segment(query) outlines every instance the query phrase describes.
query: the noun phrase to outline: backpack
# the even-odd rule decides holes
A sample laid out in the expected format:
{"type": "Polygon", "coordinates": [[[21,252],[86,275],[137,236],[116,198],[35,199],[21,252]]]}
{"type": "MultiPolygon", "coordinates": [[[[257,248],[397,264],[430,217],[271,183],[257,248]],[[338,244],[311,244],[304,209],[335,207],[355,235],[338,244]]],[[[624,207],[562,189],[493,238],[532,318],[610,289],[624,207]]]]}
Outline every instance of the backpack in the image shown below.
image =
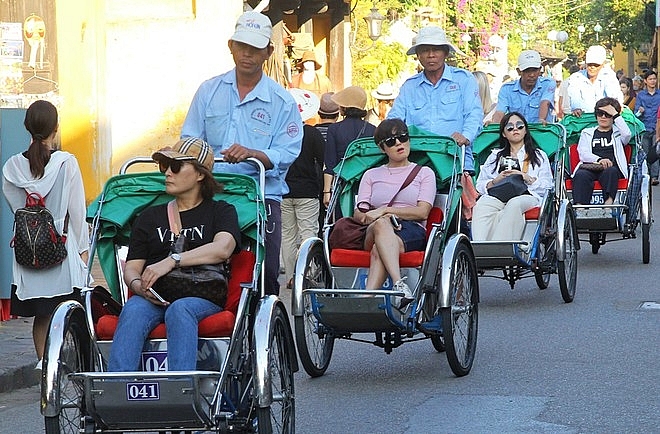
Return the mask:
{"type": "Polygon", "coordinates": [[[43,269],[50,268],[63,262],[67,255],[67,251],[65,246],[68,221],[68,213],[65,221],[64,232],[61,236],[55,228],[53,216],[45,205],[44,198],[36,192],[27,194],[25,207],[16,210],[14,221],[14,235],[9,246],[14,249],[14,253],[17,263],[23,266],[34,269],[43,269]]]}

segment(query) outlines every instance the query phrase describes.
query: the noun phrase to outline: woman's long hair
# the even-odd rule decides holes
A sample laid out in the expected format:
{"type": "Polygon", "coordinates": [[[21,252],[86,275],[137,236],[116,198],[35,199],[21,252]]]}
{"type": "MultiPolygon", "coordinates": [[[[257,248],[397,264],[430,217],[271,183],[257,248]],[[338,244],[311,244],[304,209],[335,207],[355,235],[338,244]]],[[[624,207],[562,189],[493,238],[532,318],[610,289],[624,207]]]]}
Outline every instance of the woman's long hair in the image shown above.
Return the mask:
{"type": "Polygon", "coordinates": [[[32,141],[26,152],[26,156],[29,162],[31,174],[36,178],[44,177],[45,167],[50,158],[51,150],[44,142],[52,133],[56,131],[58,123],[58,115],[57,110],[54,105],[47,101],[43,100],[38,100],[31,104],[26,112],[24,123],[25,127],[32,137],[32,141]]]}
{"type": "Polygon", "coordinates": [[[223,191],[223,185],[215,180],[212,174],[212,172],[202,165],[196,162],[192,164],[194,164],[195,168],[199,173],[204,175],[204,179],[200,182],[200,193],[203,199],[212,199],[215,194],[223,191]]]}
{"type": "Polygon", "coordinates": [[[484,115],[486,115],[490,112],[493,102],[491,97],[487,74],[481,71],[474,71],[472,73],[476,79],[478,84],[479,93],[482,105],[484,115]]]}
{"type": "MultiPolygon", "coordinates": [[[[532,166],[539,165],[541,164],[541,159],[538,152],[537,147],[532,138],[527,121],[521,113],[517,112],[512,112],[505,114],[500,123],[499,130],[499,141],[501,150],[497,153],[495,162],[499,161],[502,156],[509,156],[511,152],[511,148],[509,140],[504,135],[504,130],[509,121],[512,116],[516,116],[521,119],[525,126],[525,135],[523,139],[526,156],[526,158],[532,166]]],[[[498,165],[496,164],[493,169],[493,173],[498,169],[498,165]]]]}

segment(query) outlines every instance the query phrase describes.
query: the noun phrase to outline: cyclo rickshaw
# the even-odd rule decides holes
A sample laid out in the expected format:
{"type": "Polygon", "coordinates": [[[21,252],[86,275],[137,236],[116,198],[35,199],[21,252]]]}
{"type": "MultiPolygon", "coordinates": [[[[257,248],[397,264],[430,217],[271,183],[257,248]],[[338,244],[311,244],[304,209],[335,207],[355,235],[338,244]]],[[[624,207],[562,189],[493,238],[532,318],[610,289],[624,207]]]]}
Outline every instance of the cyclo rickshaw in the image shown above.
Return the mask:
{"type": "Polygon", "coordinates": [[[395,308],[395,297],[402,297],[404,292],[392,290],[391,278],[379,290],[365,290],[364,286],[370,262],[370,252],[361,250],[330,249],[328,241],[337,209],[345,216],[352,215],[361,175],[368,169],[385,163],[385,156],[371,138],[359,139],[350,144],[342,160],[335,169],[336,176],[323,230],[323,238],[311,237],[302,243],[296,262],[291,304],[294,320],[296,341],[301,362],[307,374],[315,378],[324,374],[330,362],[335,340],[342,339],[374,344],[388,353],[404,343],[429,338],[437,352],[445,351],[451,369],[457,377],[470,373],[476,350],[479,294],[475,263],[468,237],[459,231],[461,194],[459,179],[461,171],[460,150],[453,139],[432,135],[412,127],[409,132],[411,146],[410,161],[433,168],[436,175],[438,192],[427,222],[427,244],[424,251],[407,252],[400,255],[401,270],[416,298],[402,311],[395,308]],[[364,333],[374,333],[373,341],[355,335],[364,333]]]}
{"type": "MultiPolygon", "coordinates": [[[[593,254],[597,254],[601,246],[610,241],[617,241],[638,238],[638,229],[641,229],[641,241],[642,263],[647,264],[650,260],[650,229],[652,222],[651,186],[645,153],[641,146],[642,133],[645,129],[644,125],[628,108],[624,108],[622,115],[632,133],[631,141],[624,148],[628,162],[627,173],[628,177],[619,179],[616,196],[613,204],[605,205],[601,185],[596,180],[590,204],[586,205],[574,205],[578,233],[589,235],[583,241],[588,241],[593,254]],[[608,241],[607,235],[612,235],[608,241]]],[[[586,113],[579,117],[568,115],[561,120],[567,131],[567,142],[570,146],[566,150],[566,174],[564,179],[568,197],[572,200],[572,181],[570,177],[579,161],[577,146],[581,132],[584,128],[596,126],[597,123],[592,113],[586,113]]]]}
{"type": "Polygon", "coordinates": [[[263,165],[251,158],[260,170],[261,183],[248,176],[236,174],[213,174],[224,186],[224,191],[215,196],[234,205],[237,209],[242,238],[242,250],[231,258],[227,300],[224,310],[200,321],[199,328],[197,371],[167,371],[165,325],[161,324],[152,331],[143,350],[142,363],[144,370],[135,372],[106,372],[106,363],[122,303],[130,296],[122,277],[122,254],[125,255],[133,218],[148,206],[165,203],[171,200],[164,187],[164,175],[157,173],[124,173],[131,164],[153,162],[147,158],[136,158],[125,164],[118,175],[108,180],[101,194],[88,208],[88,219],[93,223],[90,265],[96,253],[111,294],[101,286],[81,288],[85,304],[70,301],[60,304],[52,317],[45,351],[41,389],[41,411],[45,418],[46,433],[90,433],[181,430],[223,432],[293,433],[295,429],[294,374],[298,369],[293,336],[285,307],[277,297],[263,293],[263,268],[265,221],[263,165]]]}
{"type": "MultiPolygon", "coordinates": [[[[513,290],[516,281],[528,277],[534,277],[539,290],[549,287],[550,275],[557,273],[560,291],[565,303],[573,302],[577,280],[577,252],[579,245],[575,219],[571,204],[565,193],[563,182],[563,172],[565,153],[565,130],[561,124],[528,124],[529,131],[537,146],[548,155],[554,175],[554,186],[546,191],[541,204],[525,213],[526,222],[522,240],[486,241],[472,241],[477,267],[481,276],[499,278],[507,281],[513,290]]],[[[483,129],[473,143],[476,170],[483,165],[493,149],[499,147],[499,125],[491,124],[483,129]]]]}

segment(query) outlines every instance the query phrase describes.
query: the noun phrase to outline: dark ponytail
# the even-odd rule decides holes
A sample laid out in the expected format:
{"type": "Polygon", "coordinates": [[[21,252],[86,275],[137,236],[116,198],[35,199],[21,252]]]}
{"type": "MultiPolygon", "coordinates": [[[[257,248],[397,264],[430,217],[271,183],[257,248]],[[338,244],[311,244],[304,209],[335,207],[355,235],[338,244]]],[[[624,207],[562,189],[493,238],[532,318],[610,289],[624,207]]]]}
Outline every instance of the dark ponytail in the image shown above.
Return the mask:
{"type": "Polygon", "coordinates": [[[26,129],[32,137],[32,141],[26,153],[32,175],[36,178],[41,178],[44,174],[46,165],[50,158],[51,149],[44,142],[57,129],[58,121],[58,117],[57,110],[54,105],[47,101],[43,100],[39,100],[31,104],[26,113],[24,123],[26,129]]]}

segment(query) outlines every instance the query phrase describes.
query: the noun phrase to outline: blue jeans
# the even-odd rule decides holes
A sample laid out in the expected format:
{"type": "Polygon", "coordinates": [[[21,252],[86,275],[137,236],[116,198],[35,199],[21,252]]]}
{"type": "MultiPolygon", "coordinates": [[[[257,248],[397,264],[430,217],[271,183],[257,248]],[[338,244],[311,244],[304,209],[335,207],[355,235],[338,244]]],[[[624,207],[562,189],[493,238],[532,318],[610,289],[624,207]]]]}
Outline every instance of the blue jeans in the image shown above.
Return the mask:
{"type": "Polygon", "coordinates": [[[195,370],[197,361],[198,327],[199,321],[210,315],[220,312],[222,308],[205,299],[196,297],[187,297],[176,300],[167,307],[158,306],[139,296],[133,296],[126,303],[121,312],[118,325],[113,338],[108,365],[108,371],[137,371],[140,367],[141,352],[149,334],[159,323],[165,322],[167,331],[167,347],[168,371],[195,370]]]}

